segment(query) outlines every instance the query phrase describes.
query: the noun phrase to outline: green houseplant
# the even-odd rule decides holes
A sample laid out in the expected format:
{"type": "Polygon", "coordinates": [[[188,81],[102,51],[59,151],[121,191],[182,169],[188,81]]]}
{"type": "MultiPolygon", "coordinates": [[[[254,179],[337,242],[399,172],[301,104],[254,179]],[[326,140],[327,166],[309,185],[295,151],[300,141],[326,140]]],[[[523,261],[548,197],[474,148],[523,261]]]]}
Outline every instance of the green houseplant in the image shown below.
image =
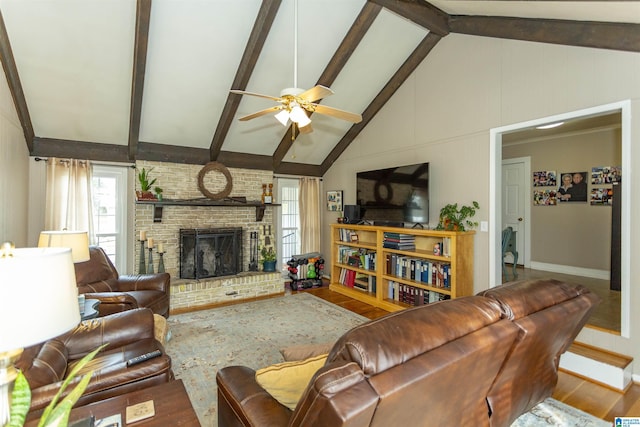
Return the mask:
{"type": "Polygon", "coordinates": [[[155,194],[158,200],[163,200],[163,195],[162,197],[163,190],[161,187],[157,186],[154,189],[155,194]]]}
{"type": "Polygon", "coordinates": [[[276,253],[273,247],[269,247],[263,246],[261,249],[261,255],[263,267],[263,271],[271,272],[275,272],[276,258],[276,253]]]}
{"type": "Polygon", "coordinates": [[[440,210],[439,223],[436,229],[438,230],[457,231],[465,231],[467,227],[472,228],[477,226],[479,222],[470,220],[475,214],[480,207],[477,201],[473,201],[471,205],[463,205],[459,207],[457,203],[453,204],[448,204],[440,210]]]}
{"type": "Polygon", "coordinates": [[[139,171],[137,176],[141,188],[140,192],[136,192],[139,199],[143,200],[146,199],[156,199],[151,189],[157,180],[157,178],[151,179],[149,174],[154,168],[150,168],[148,171],[143,167],[141,171],[139,171]]]}
{"type": "MultiPolygon", "coordinates": [[[[62,427],[67,426],[70,412],[73,406],[81,396],[85,390],[93,374],[93,371],[86,373],[75,387],[64,399],[60,400],[60,396],[69,385],[84,366],[93,359],[98,352],[108,345],[104,344],[85,356],[75,365],[62,384],[57,393],[42,414],[37,427],[62,427]]],[[[24,425],[31,401],[31,392],[30,387],[22,372],[19,372],[14,385],[11,398],[10,419],[7,427],[21,427],[24,425]]]]}

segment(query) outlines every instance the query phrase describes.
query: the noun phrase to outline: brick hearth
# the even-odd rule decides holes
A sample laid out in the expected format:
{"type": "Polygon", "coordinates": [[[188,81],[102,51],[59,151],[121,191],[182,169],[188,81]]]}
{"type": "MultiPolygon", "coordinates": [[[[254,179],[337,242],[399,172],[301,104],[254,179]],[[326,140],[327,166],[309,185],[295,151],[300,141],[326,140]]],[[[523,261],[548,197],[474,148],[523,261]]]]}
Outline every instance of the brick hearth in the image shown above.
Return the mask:
{"type": "MultiPolygon", "coordinates": [[[[135,215],[136,256],[135,267],[139,264],[140,244],[137,240],[141,230],[145,230],[148,238],[153,238],[155,248],[162,242],[165,252],[163,259],[166,271],[171,274],[171,310],[185,311],[203,306],[280,293],[284,292],[284,280],[281,273],[248,272],[248,265],[251,259],[249,251],[249,233],[254,231],[261,234],[264,225],[270,225],[274,231],[275,208],[266,208],[262,222],[255,222],[255,207],[211,207],[189,206],[163,206],[162,222],[153,223],[153,205],[136,204],[135,215]],[[195,280],[179,278],[179,230],[190,228],[218,228],[221,227],[242,227],[243,237],[243,273],[233,276],[226,276],[195,280]]],[[[198,174],[203,166],[160,162],[138,161],[137,170],[154,168],[150,173],[151,178],[157,178],[155,185],[162,188],[164,199],[195,199],[204,197],[198,188],[198,174]]],[[[244,197],[248,200],[260,200],[262,192],[262,183],[273,183],[273,174],[269,171],[229,168],[233,181],[233,187],[230,197],[244,197]]],[[[208,191],[215,193],[223,189],[227,181],[221,173],[209,172],[206,176],[205,186],[208,191]]],[[[159,257],[154,250],[154,270],[157,271],[159,257]]],[[[144,257],[148,260],[148,250],[144,257]]]]}

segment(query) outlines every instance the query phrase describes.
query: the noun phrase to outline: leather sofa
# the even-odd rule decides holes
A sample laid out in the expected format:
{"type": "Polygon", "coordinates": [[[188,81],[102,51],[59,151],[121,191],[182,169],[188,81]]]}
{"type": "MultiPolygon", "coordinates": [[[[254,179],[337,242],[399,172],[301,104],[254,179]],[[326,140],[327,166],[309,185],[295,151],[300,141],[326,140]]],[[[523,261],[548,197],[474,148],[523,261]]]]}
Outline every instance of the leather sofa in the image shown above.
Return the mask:
{"type": "Polygon", "coordinates": [[[551,280],[515,282],[491,289],[478,295],[444,301],[393,313],[354,328],[342,336],[333,346],[324,365],[315,373],[293,411],[283,406],[257,383],[254,370],[243,366],[225,367],[218,372],[218,426],[319,426],[464,425],[506,427],[517,417],[551,395],[556,383],[560,355],[569,347],[599,301],[597,296],[584,287],[551,280]]]}
{"type": "Polygon", "coordinates": [[[102,248],[95,246],[89,246],[90,257],[88,261],[75,264],[76,280],[79,294],[85,294],[86,298],[96,299],[100,301],[98,308],[99,314],[103,316],[136,308],[143,307],[149,308],[155,313],[168,318],[170,306],[170,275],[166,273],[131,275],[119,275],[114,266],[102,248]]]}
{"type": "MultiPolygon", "coordinates": [[[[26,348],[17,362],[16,367],[21,369],[30,385],[32,396],[29,418],[39,415],[57,393],[71,366],[87,354],[103,344],[108,343],[83,369],[82,373],[93,370],[94,374],[76,406],[84,405],[90,403],[173,380],[174,376],[171,367],[171,359],[166,353],[162,344],[154,338],[154,315],[150,309],[141,308],[81,322],[75,329],[55,338],[38,345],[26,348]],[[160,349],[161,355],[138,364],[127,367],[125,362],[131,358],[160,349]]],[[[79,377],[72,381],[64,395],[68,393],[79,381],[79,377]]]]}

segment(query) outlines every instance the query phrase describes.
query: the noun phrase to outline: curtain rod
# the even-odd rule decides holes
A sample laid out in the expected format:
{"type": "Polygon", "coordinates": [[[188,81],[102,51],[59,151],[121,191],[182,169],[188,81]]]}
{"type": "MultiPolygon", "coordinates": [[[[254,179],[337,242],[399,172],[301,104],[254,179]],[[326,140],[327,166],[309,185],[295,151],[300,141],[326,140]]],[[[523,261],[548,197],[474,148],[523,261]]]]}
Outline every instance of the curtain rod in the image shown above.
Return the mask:
{"type": "Polygon", "coordinates": [[[311,178],[317,178],[321,181],[323,181],[323,178],[319,177],[308,176],[296,175],[283,175],[273,174],[274,178],[292,179],[311,178]]]}
{"type": "MultiPolygon", "coordinates": [[[[127,167],[135,169],[135,164],[130,164],[113,162],[109,162],[91,161],[92,164],[102,165],[117,166],[124,166],[126,165],[127,167]]],[[[34,157],[35,162],[43,161],[47,162],[49,160],[48,158],[34,157]]],[[[60,159],[61,163],[62,162],[68,161],[68,159],[60,159]]],[[[83,162],[87,160],[79,160],[83,162]]]]}

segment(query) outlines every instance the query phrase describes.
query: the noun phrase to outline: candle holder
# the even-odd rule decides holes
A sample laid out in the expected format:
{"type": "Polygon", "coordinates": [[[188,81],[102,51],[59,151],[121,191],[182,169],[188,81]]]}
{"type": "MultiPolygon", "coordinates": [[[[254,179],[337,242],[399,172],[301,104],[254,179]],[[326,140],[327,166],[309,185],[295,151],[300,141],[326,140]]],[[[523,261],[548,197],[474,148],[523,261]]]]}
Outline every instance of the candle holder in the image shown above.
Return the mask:
{"type": "Polygon", "coordinates": [[[165,272],[165,268],[163,258],[164,253],[162,252],[158,252],[159,259],[158,272],[159,273],[163,273],[165,272]]]}
{"type": "Polygon", "coordinates": [[[153,252],[153,248],[148,248],[149,253],[148,260],[147,274],[153,274],[154,272],[153,258],[152,254],[153,252]]]}
{"type": "Polygon", "coordinates": [[[138,270],[139,274],[144,274],[146,273],[145,260],[145,240],[140,240],[141,247],[140,251],[139,266],[138,270]]]}

